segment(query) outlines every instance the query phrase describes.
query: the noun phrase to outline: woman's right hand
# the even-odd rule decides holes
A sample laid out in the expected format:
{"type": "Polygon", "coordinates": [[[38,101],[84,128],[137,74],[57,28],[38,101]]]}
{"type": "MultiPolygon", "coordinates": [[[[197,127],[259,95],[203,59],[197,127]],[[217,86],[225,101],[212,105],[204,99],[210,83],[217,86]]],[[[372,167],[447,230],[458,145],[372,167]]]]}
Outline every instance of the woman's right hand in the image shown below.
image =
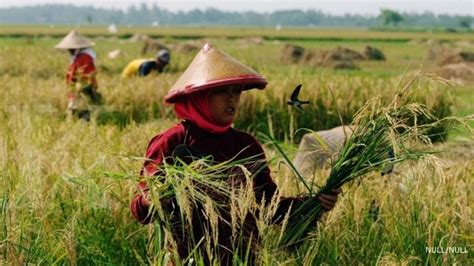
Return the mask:
{"type": "Polygon", "coordinates": [[[333,209],[336,203],[338,198],[338,193],[339,195],[342,191],[342,189],[340,188],[339,188],[331,190],[334,194],[327,195],[329,194],[322,194],[317,197],[318,201],[319,200],[325,211],[329,211],[333,209]]]}
{"type": "Polygon", "coordinates": [[[144,192],[141,198],[141,205],[145,207],[149,207],[151,204],[151,198],[147,190],[146,192],[144,192]]]}

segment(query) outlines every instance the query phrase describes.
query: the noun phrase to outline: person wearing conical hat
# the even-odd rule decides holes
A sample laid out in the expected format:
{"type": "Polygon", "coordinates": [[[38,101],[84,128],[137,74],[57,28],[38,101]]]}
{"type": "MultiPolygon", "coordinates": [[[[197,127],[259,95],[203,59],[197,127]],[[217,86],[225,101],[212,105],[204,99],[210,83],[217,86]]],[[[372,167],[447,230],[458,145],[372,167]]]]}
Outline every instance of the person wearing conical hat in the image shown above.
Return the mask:
{"type": "MultiPolygon", "coordinates": [[[[277,193],[277,186],[272,180],[263,149],[259,142],[253,136],[231,127],[239,106],[241,93],[255,88],[262,90],[267,86],[267,80],[261,75],[215,47],[206,43],[165,97],[165,102],[174,105],[174,111],[181,122],[151,139],[145,156],[147,159],[140,173],[144,176],[164,176],[163,165],[176,163],[176,161],[190,163],[195,158],[211,158],[213,163],[219,163],[233,161],[243,161],[243,165],[252,175],[252,184],[257,204],[264,203],[269,204],[277,193]]],[[[237,257],[251,264],[257,262],[258,245],[260,240],[255,213],[249,212],[244,215],[243,221],[236,231],[233,226],[230,203],[230,199],[216,191],[206,190],[211,198],[223,206],[217,221],[217,243],[213,243],[207,236],[216,232],[209,232],[210,219],[205,214],[204,206],[198,204],[193,206],[191,221],[187,224],[180,219],[180,203],[175,197],[160,199],[161,207],[172,225],[173,246],[182,260],[195,255],[194,251],[200,252],[205,264],[231,265],[237,257]],[[206,247],[212,249],[211,254],[207,253],[206,247]],[[192,230],[188,227],[192,224],[192,230]]],[[[139,185],[137,194],[133,199],[130,206],[134,218],[144,225],[152,222],[157,213],[150,200],[150,194],[146,184],[143,180],[139,185]]],[[[288,211],[297,209],[298,205],[311,198],[299,197],[282,197],[271,222],[281,224],[288,211]]],[[[232,169],[227,173],[229,186],[236,189],[244,187],[247,179],[243,173],[232,169]]],[[[330,210],[334,207],[340,189],[336,189],[333,195],[321,195],[313,199],[320,201],[325,210],[330,210]]]]}
{"type": "Polygon", "coordinates": [[[91,48],[94,44],[79,34],[76,30],[72,30],[69,34],[62,39],[60,43],[55,46],[56,49],[62,50],[66,50],[69,52],[71,61],[66,76],[66,82],[71,90],[68,96],[69,98],[68,109],[74,114],[89,121],[90,112],[89,107],[92,104],[99,104],[102,98],[99,92],[97,91],[98,85],[96,78],[96,68],[95,64],[96,56],[95,52],[91,48]]]}
{"type": "Polygon", "coordinates": [[[130,62],[125,68],[122,72],[121,77],[124,78],[128,78],[134,76],[146,76],[152,72],[163,73],[164,69],[168,64],[170,60],[170,52],[166,49],[162,49],[156,53],[155,59],[149,58],[151,59],[136,59],[130,62]]]}

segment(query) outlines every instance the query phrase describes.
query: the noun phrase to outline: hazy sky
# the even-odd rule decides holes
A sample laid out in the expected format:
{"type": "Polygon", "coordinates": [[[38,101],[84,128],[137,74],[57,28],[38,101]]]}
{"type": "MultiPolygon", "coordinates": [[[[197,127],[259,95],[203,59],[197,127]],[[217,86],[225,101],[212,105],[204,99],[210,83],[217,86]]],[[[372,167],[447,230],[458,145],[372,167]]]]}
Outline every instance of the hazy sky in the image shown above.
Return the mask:
{"type": "Polygon", "coordinates": [[[250,10],[261,12],[285,9],[318,9],[328,13],[340,15],[346,13],[353,13],[375,15],[379,13],[380,8],[389,8],[401,11],[421,13],[425,11],[429,11],[438,14],[452,14],[469,15],[474,16],[474,0],[400,0],[378,0],[374,1],[362,0],[324,0],[320,1],[316,0],[293,0],[281,1],[259,0],[231,0],[207,1],[155,0],[156,1],[146,0],[142,1],[138,0],[63,0],[0,0],[0,8],[50,3],[62,4],[71,3],[77,5],[91,5],[96,7],[115,8],[125,9],[131,5],[144,2],[148,4],[155,3],[160,7],[170,10],[170,11],[187,10],[198,8],[202,9],[212,7],[223,10],[241,11],[250,10]]]}

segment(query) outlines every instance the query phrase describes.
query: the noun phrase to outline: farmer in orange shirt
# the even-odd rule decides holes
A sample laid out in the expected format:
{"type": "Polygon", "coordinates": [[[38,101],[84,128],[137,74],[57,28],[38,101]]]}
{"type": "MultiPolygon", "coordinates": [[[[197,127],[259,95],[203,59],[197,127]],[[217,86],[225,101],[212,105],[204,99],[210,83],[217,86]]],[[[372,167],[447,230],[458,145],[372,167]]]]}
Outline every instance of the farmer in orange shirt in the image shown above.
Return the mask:
{"type": "Polygon", "coordinates": [[[84,119],[89,120],[90,118],[90,105],[100,104],[102,98],[100,94],[97,90],[98,86],[96,78],[96,67],[95,62],[96,56],[95,52],[91,48],[94,44],[79,34],[76,30],[72,30],[59,44],[54,47],[57,49],[68,50],[70,54],[71,60],[66,76],[66,82],[69,88],[70,88],[68,108],[72,114],[84,119]]]}

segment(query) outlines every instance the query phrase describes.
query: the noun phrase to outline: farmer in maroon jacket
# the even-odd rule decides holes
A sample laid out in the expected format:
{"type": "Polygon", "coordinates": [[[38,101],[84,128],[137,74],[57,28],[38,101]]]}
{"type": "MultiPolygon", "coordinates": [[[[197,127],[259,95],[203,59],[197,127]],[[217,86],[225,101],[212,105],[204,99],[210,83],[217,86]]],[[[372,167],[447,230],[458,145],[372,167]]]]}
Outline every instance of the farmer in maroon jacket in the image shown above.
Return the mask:
{"type": "MultiPolygon", "coordinates": [[[[145,157],[149,159],[144,165],[141,175],[160,175],[159,165],[176,155],[176,148],[185,145],[197,153],[211,156],[215,162],[220,162],[250,158],[256,163],[246,165],[253,174],[253,187],[258,204],[264,199],[267,204],[276,193],[277,187],[270,175],[270,170],[266,164],[264,152],[261,146],[254,137],[231,127],[239,105],[240,96],[242,92],[253,88],[264,89],[267,84],[266,79],[257,73],[211,45],[206,44],[172,88],[165,98],[165,102],[174,104],[175,113],[183,121],[154,137],[149,144],[145,157]]],[[[182,259],[186,259],[194,247],[190,242],[191,238],[199,240],[205,235],[203,227],[199,224],[206,224],[206,219],[197,209],[193,213],[193,232],[174,230],[173,236],[177,244],[177,251],[182,259]]],[[[134,217],[141,223],[146,224],[152,222],[154,215],[150,207],[151,203],[147,195],[148,191],[145,183],[139,183],[139,192],[131,202],[131,210],[134,217]]],[[[220,217],[219,224],[219,258],[220,264],[231,264],[233,255],[236,250],[231,240],[232,234],[232,226],[225,222],[226,217],[220,217]]],[[[255,217],[249,213],[245,219],[245,223],[241,231],[242,236],[254,247],[258,240],[258,234],[255,217]]],[[[303,198],[283,198],[280,202],[273,222],[280,223],[292,204],[292,210],[303,198]]],[[[321,195],[317,197],[326,210],[332,210],[337,200],[337,195],[341,190],[336,190],[334,195],[321,195]]],[[[166,202],[163,207],[165,212],[178,213],[176,204],[174,200],[166,202]]],[[[252,249],[249,259],[255,259],[252,249]]],[[[237,182],[244,183],[246,179],[242,176],[241,180],[237,182]]],[[[245,250],[238,250],[241,257],[245,250]]],[[[180,223],[178,218],[175,223],[180,223]]]]}

